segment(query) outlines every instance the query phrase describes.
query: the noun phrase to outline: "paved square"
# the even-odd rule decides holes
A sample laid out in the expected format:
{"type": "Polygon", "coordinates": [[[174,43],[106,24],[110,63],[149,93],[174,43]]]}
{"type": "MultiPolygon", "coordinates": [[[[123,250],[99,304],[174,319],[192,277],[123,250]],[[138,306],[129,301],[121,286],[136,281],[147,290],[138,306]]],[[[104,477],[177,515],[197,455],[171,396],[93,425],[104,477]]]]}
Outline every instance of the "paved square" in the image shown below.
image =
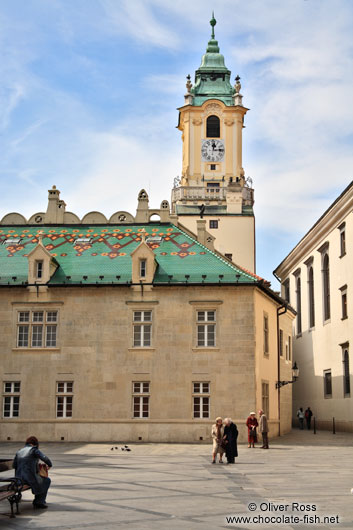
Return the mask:
{"type": "MultiPolygon", "coordinates": [[[[211,465],[211,445],[150,444],[130,445],[131,452],[121,451],[122,444],[43,444],[40,449],[51,458],[54,464],[50,474],[53,483],[48,496],[49,510],[33,512],[31,492],[25,492],[20,507],[21,514],[15,519],[8,519],[9,503],[4,501],[0,503],[0,529],[87,529],[112,530],[116,528],[138,530],[152,529],[161,530],[185,529],[189,530],[227,528],[270,528],[278,519],[266,520],[265,517],[288,518],[276,528],[308,529],[316,523],[318,528],[353,528],[353,495],[349,492],[353,486],[353,434],[320,432],[315,435],[311,432],[294,430],[291,434],[274,440],[269,450],[251,449],[241,444],[236,465],[211,465]],[[255,523],[239,522],[227,523],[226,516],[242,515],[255,517],[255,523]],[[257,506],[253,512],[248,509],[249,502],[257,506]],[[299,522],[290,519],[298,516],[299,522]],[[324,520],[324,516],[333,518],[324,520]]],[[[5,443],[0,445],[0,458],[12,457],[21,444],[5,443]]]]}

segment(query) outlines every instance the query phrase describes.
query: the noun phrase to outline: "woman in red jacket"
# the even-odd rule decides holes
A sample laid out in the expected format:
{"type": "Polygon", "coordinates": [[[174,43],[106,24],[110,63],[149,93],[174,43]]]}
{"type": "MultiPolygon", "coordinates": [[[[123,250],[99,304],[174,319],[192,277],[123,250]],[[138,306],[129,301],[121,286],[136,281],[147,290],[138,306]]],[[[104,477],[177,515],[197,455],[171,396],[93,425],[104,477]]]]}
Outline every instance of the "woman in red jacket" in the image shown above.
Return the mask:
{"type": "Polygon", "coordinates": [[[254,448],[257,441],[257,434],[256,429],[258,426],[258,422],[256,418],[256,413],[252,411],[247,419],[246,424],[248,428],[248,448],[252,447],[254,448]]]}

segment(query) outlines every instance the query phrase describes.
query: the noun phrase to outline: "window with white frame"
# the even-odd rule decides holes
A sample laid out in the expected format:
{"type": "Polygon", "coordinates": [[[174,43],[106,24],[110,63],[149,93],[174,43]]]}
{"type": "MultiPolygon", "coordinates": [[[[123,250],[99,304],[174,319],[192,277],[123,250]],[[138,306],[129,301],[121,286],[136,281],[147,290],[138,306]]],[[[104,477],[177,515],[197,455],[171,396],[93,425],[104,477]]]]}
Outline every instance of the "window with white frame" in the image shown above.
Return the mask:
{"type": "Polygon", "coordinates": [[[18,348],[48,348],[57,346],[57,336],[58,314],[57,310],[52,311],[40,310],[26,310],[17,312],[17,342],[16,344],[18,348]]]}
{"type": "Polygon", "coordinates": [[[73,381],[57,381],[56,398],[56,418],[68,418],[72,417],[73,405],[73,381]]]}
{"type": "Polygon", "coordinates": [[[338,227],[340,232],[340,257],[343,257],[346,253],[346,223],[344,222],[338,227]]]}
{"type": "Polygon", "coordinates": [[[288,338],[288,342],[286,346],[286,359],[287,361],[291,361],[292,357],[292,338],[289,334],[288,338]]]}
{"type": "Polygon", "coordinates": [[[283,296],[286,302],[290,303],[290,279],[288,278],[283,284],[283,296]]]}
{"type": "Polygon", "coordinates": [[[20,395],[20,389],[21,383],[18,381],[5,381],[3,389],[3,418],[12,418],[19,417],[20,395]]]}
{"type": "Polygon", "coordinates": [[[193,417],[202,419],[203,418],[210,418],[210,382],[193,382],[193,417]]]}
{"type": "Polygon", "coordinates": [[[331,398],[332,396],[332,377],[331,370],[325,370],[324,373],[324,397],[327,398],[331,398]]]}
{"type": "Polygon", "coordinates": [[[133,347],[151,347],[152,319],[152,310],[144,310],[142,311],[133,311],[133,347]]]}
{"type": "Polygon", "coordinates": [[[35,275],[36,279],[42,279],[43,275],[43,261],[41,260],[36,260],[35,263],[35,275]]]}
{"type": "Polygon", "coordinates": [[[265,355],[269,355],[269,320],[268,315],[264,312],[263,319],[263,351],[265,355]]]}
{"type": "Polygon", "coordinates": [[[206,310],[208,311],[197,311],[197,347],[214,347],[216,343],[216,310],[210,310],[212,311],[206,310]]]}
{"type": "Polygon", "coordinates": [[[147,273],[147,260],[145,259],[140,259],[139,263],[140,267],[140,278],[145,278],[147,273]]]}
{"type": "Polygon", "coordinates": [[[296,318],[297,326],[297,333],[299,336],[302,332],[302,323],[301,302],[301,278],[299,273],[296,277],[296,308],[297,314],[296,318]]]}
{"type": "Polygon", "coordinates": [[[313,328],[315,325],[315,307],[314,286],[314,277],[313,266],[309,266],[308,269],[308,292],[309,314],[309,328],[313,328]]]}
{"type": "Polygon", "coordinates": [[[269,418],[269,383],[267,382],[262,381],[262,409],[264,412],[267,418],[269,418]]]}
{"type": "Polygon", "coordinates": [[[133,418],[149,418],[149,409],[150,387],[150,382],[145,381],[133,382],[133,418]]]}
{"type": "Polygon", "coordinates": [[[284,344],[283,331],[281,328],[279,331],[279,346],[280,356],[283,357],[284,353],[284,344]]]}
{"type": "Polygon", "coordinates": [[[341,293],[341,297],[342,319],[343,320],[347,318],[348,318],[347,299],[347,285],[344,285],[344,286],[340,288],[341,293]]]}
{"type": "Polygon", "coordinates": [[[344,397],[350,397],[350,380],[349,359],[349,351],[347,346],[343,348],[342,347],[343,375],[343,387],[344,397]]]}
{"type": "Polygon", "coordinates": [[[329,256],[327,252],[323,255],[323,266],[322,270],[323,280],[323,301],[324,317],[324,321],[329,320],[330,318],[330,277],[329,256]]]}

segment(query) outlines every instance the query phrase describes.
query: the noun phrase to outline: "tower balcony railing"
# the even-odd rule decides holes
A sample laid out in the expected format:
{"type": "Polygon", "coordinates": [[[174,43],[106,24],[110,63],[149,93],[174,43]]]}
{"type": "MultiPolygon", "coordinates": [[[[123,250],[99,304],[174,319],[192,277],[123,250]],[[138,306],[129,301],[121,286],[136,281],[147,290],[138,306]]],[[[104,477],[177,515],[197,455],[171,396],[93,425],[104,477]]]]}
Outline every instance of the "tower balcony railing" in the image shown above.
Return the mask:
{"type": "MultiPolygon", "coordinates": [[[[226,195],[229,187],[212,187],[208,188],[199,186],[177,186],[172,189],[172,202],[174,203],[178,201],[188,200],[203,201],[211,201],[209,200],[221,201],[226,200],[226,195]]],[[[245,186],[242,189],[242,194],[244,205],[252,206],[254,202],[254,189],[249,187],[245,186]]]]}

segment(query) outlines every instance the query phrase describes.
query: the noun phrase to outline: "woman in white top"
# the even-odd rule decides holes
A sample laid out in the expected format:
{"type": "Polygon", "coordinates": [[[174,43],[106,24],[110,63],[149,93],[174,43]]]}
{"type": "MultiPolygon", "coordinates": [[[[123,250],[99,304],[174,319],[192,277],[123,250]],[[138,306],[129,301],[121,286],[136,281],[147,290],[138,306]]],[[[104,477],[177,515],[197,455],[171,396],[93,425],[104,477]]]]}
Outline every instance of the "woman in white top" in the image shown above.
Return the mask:
{"type": "Polygon", "coordinates": [[[221,417],[216,418],[216,423],[212,427],[212,432],[211,432],[213,440],[212,463],[215,464],[216,462],[216,458],[217,452],[219,455],[219,463],[223,463],[223,459],[224,449],[222,445],[224,443],[223,436],[224,436],[223,421],[221,417]]]}

